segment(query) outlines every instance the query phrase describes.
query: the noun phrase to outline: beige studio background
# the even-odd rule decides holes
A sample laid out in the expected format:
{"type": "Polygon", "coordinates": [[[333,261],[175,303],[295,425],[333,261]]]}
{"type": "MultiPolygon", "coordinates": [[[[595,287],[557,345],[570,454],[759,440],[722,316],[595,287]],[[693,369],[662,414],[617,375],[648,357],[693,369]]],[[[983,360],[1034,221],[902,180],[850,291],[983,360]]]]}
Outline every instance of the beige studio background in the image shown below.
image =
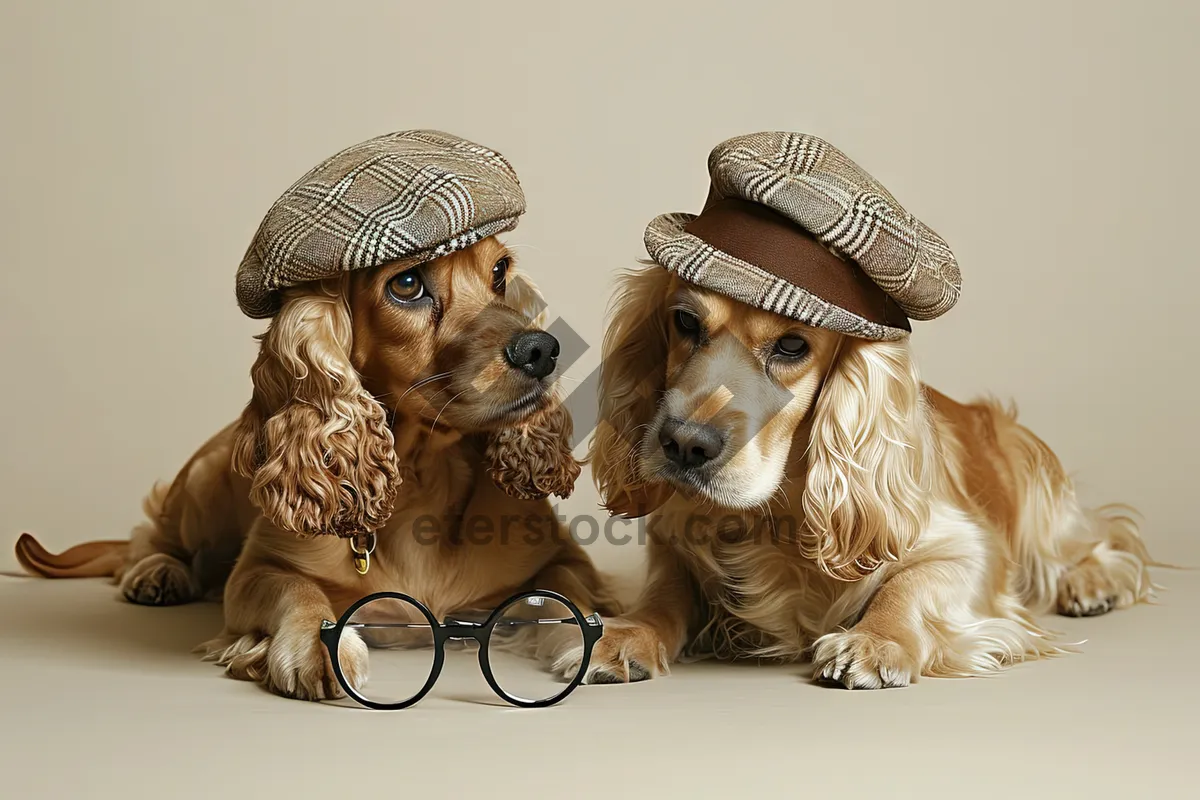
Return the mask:
{"type": "MultiPolygon", "coordinates": [[[[240,316],[233,296],[233,273],[264,211],[296,177],[333,151],[385,131],[437,127],[486,143],[509,156],[525,184],[530,210],[510,239],[558,315],[594,346],[571,372],[581,379],[595,367],[612,272],[645,256],[641,231],[658,212],[700,209],[707,187],[705,156],[725,137],[767,128],[806,131],[828,138],[878,177],[955,247],[964,272],[964,297],[948,317],[918,326],[913,340],[926,380],[960,399],[985,390],[1018,400],[1024,418],[1079,476],[1086,500],[1130,502],[1145,512],[1149,545],[1165,560],[1198,563],[1196,487],[1200,457],[1195,228],[1198,211],[1197,5],[1189,2],[741,2],[728,4],[643,2],[18,2],[0,1],[0,569],[14,569],[10,542],[28,529],[52,547],[126,534],[153,479],[170,477],[203,439],[235,416],[247,399],[257,323],[240,316]]],[[[569,736],[614,758],[646,756],[652,734],[606,717],[594,740],[578,727],[569,736]]],[[[25,613],[51,590],[6,580],[4,615],[25,613]]],[[[592,553],[605,566],[633,571],[641,554],[601,544],[592,553]]],[[[197,693],[238,691],[184,658],[197,693]]],[[[566,512],[589,512],[597,501],[586,472],[566,512]]],[[[284,702],[253,696],[272,714],[299,714],[284,702]]],[[[86,590],[89,604],[110,597],[104,587],[86,590]]]]}

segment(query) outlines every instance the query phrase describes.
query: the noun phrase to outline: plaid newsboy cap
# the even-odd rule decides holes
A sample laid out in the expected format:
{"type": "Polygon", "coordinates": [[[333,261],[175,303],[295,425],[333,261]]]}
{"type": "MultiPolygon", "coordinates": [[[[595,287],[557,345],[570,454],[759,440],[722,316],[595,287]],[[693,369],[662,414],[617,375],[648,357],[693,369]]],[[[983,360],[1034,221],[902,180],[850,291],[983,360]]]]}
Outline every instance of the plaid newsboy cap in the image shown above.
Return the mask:
{"type": "Polygon", "coordinates": [[[702,214],[669,213],[655,218],[646,229],[645,244],[652,259],[681,278],[744,303],[812,325],[871,340],[896,340],[911,333],[909,319],[930,320],[948,311],[960,296],[961,278],[957,262],[946,241],[904,209],[882,185],[836,148],[819,138],[801,133],[767,132],[735,137],[717,146],[709,156],[710,192],[702,214]]]}
{"type": "Polygon", "coordinates": [[[515,171],[504,157],[492,149],[443,132],[431,130],[412,130],[383,135],[348,148],[323,161],[292,185],[271,207],[255,235],[237,272],[236,293],[240,309],[251,318],[267,318],[279,311],[281,289],[310,281],[333,277],[345,271],[368,268],[397,261],[413,266],[471,246],[482,239],[514,228],[525,209],[525,199],[515,171]]]}

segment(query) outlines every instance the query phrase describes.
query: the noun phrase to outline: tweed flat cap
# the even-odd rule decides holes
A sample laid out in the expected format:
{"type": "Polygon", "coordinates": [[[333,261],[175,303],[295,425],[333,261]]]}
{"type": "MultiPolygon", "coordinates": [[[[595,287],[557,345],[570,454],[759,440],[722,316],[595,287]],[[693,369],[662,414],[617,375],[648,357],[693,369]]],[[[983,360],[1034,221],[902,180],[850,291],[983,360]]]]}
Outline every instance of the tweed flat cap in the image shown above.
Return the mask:
{"type": "Polygon", "coordinates": [[[290,187],[271,207],[254,237],[237,272],[236,293],[242,312],[255,319],[273,316],[280,307],[279,290],[301,283],[335,276],[345,271],[368,268],[395,261],[416,265],[468,247],[485,238],[514,228],[525,209],[524,196],[515,171],[502,155],[486,147],[440,131],[416,130],[386,134],[347,148],[319,164],[290,187]]]}
{"type": "Polygon", "coordinates": [[[872,340],[895,340],[910,334],[909,318],[928,321],[948,311],[960,297],[961,277],[955,257],[942,237],[907,212],[883,186],[833,146],[814,136],[796,133],[768,132],[735,137],[717,146],[709,156],[710,192],[702,214],[669,213],[655,218],[646,229],[645,243],[652,260],[684,279],[750,305],[813,325],[872,340]]]}

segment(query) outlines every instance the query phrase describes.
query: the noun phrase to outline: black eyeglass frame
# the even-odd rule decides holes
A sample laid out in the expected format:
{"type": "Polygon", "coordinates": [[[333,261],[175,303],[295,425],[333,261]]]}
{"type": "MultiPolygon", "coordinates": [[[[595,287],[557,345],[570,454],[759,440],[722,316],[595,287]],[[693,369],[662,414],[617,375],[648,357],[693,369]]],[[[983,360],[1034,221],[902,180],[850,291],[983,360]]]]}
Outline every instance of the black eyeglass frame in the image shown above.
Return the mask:
{"type": "MultiPolygon", "coordinates": [[[[598,612],[585,616],[577,606],[561,594],[548,590],[533,590],[514,595],[501,602],[482,623],[449,617],[440,624],[425,605],[407,594],[396,592],[380,592],[363,597],[350,606],[337,621],[322,620],[319,638],[329,654],[336,678],[344,691],[358,703],[374,710],[400,710],[411,706],[423,699],[437,682],[445,661],[445,643],[451,640],[473,640],[479,643],[479,663],[486,682],[498,696],[513,705],[525,708],[541,708],[557,704],[580,685],[585,677],[594,645],[603,636],[603,621],[598,612]],[[428,679],[422,688],[410,698],[394,703],[374,701],[361,695],[345,677],[339,659],[339,644],[342,633],[355,613],[368,603],[385,599],[403,600],[419,609],[427,620],[434,638],[434,660],[428,679]],[[490,637],[503,611],[515,603],[536,596],[560,602],[572,615],[582,634],[584,651],[578,674],[558,694],[543,700],[527,700],[508,693],[497,683],[491,668],[488,650],[490,637]]],[[[540,624],[536,619],[528,622],[540,624]]]]}

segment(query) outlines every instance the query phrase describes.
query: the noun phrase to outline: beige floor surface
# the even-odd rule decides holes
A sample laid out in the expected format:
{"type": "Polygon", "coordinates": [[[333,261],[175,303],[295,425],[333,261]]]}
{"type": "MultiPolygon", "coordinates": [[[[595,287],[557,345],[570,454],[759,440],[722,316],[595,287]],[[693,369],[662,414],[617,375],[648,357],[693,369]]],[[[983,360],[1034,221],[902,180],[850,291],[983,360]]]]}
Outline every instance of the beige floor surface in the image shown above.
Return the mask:
{"type": "Polygon", "coordinates": [[[0,577],[0,686],[4,687],[0,793],[8,798],[378,797],[647,797],[870,796],[973,797],[1140,797],[1153,784],[1155,797],[1195,796],[1200,685],[1193,672],[1200,655],[1195,621],[1200,610],[1200,574],[1196,573],[1159,572],[1170,588],[1156,605],[1092,619],[1056,621],[1067,640],[1089,639],[1075,656],[1018,667],[989,680],[925,680],[909,689],[854,693],[809,684],[804,666],[681,665],[666,679],[630,686],[583,687],[558,708],[531,711],[499,706],[476,671],[448,673],[425,701],[408,711],[385,713],[284,700],[224,676],[188,651],[219,628],[220,608],[211,604],[156,610],[120,603],[107,583],[0,577]]]}

